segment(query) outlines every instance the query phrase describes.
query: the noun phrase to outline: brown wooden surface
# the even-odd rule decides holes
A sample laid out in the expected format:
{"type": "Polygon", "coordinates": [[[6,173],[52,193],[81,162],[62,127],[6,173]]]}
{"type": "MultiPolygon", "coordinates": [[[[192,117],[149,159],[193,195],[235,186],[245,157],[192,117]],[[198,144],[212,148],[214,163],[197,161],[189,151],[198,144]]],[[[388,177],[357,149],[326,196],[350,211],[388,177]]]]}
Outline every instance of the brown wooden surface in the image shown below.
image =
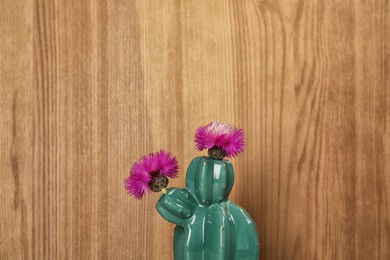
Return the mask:
{"type": "Polygon", "coordinates": [[[214,119],[228,121],[246,130],[247,151],[234,161],[236,180],[231,199],[245,208],[254,218],[261,236],[261,259],[390,259],[390,1],[304,1],[197,1],[190,0],[162,1],[0,0],[0,138],[0,259],[172,259],[173,225],[164,221],[154,209],[158,194],[152,194],[139,202],[126,194],[123,184],[132,162],[143,154],[165,148],[177,155],[181,168],[181,177],[171,182],[171,186],[184,187],[184,173],[191,159],[201,154],[194,150],[193,137],[195,128],[214,119]]]}

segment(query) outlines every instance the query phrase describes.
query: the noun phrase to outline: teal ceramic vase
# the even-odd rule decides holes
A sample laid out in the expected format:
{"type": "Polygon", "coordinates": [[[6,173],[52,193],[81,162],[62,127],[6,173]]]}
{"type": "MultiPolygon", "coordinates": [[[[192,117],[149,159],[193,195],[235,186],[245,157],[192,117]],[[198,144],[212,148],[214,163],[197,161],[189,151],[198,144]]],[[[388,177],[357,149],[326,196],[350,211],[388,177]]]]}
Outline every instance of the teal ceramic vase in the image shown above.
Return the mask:
{"type": "Polygon", "coordinates": [[[175,260],[259,260],[259,240],[256,226],[253,220],[245,210],[228,199],[234,183],[234,173],[232,165],[228,160],[220,160],[207,157],[198,157],[193,159],[188,168],[186,178],[186,185],[185,189],[171,188],[159,198],[156,207],[161,216],[166,220],[177,225],[174,231],[174,240],[173,244],[175,260]]]}

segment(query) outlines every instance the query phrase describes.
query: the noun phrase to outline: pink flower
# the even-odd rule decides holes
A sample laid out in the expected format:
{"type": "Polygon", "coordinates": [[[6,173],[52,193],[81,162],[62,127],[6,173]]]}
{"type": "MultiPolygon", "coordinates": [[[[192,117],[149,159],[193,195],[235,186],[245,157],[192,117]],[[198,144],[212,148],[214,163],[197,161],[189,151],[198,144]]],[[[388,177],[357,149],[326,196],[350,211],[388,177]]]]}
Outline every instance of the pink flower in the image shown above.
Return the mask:
{"type": "Polygon", "coordinates": [[[198,127],[196,131],[195,136],[196,149],[199,151],[215,147],[220,148],[226,152],[227,158],[235,157],[240,154],[244,151],[245,144],[244,137],[244,133],[242,129],[237,129],[232,125],[225,122],[221,122],[213,121],[205,126],[198,127]]]}
{"type": "Polygon", "coordinates": [[[149,193],[151,189],[149,185],[152,180],[152,175],[158,173],[163,176],[171,178],[177,178],[179,169],[177,160],[175,156],[168,152],[163,150],[159,150],[161,151],[155,153],[151,153],[142,157],[131,166],[130,176],[124,180],[125,188],[130,195],[134,195],[136,199],[141,199],[145,193],[149,193]]]}

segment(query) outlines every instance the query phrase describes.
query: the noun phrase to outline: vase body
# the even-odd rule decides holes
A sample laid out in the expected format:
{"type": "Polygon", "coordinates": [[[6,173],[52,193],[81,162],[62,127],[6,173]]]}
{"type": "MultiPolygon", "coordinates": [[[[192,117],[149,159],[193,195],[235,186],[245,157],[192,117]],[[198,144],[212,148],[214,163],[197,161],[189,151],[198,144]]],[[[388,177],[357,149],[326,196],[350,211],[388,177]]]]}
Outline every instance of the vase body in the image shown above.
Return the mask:
{"type": "Polygon", "coordinates": [[[158,201],[156,207],[161,216],[168,221],[177,225],[174,232],[174,260],[259,260],[259,243],[256,225],[248,213],[243,209],[229,200],[228,198],[234,182],[234,174],[232,164],[226,160],[218,160],[207,157],[197,157],[189,165],[186,177],[186,185],[185,189],[171,188],[158,201]]]}

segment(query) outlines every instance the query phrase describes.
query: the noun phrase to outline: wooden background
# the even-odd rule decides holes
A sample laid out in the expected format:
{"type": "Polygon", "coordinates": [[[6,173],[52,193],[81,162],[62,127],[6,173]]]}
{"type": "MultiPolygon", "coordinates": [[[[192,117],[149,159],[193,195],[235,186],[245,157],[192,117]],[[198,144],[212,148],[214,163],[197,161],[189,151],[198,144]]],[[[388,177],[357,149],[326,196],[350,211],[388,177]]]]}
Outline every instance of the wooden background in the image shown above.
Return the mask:
{"type": "Polygon", "coordinates": [[[193,138],[195,128],[214,119],[228,121],[246,130],[247,151],[233,162],[237,176],[231,199],[245,208],[254,218],[261,236],[261,259],[390,259],[390,2],[353,0],[333,1],[300,0],[286,1],[232,1],[154,0],[145,1],[19,0],[0,0],[0,124],[1,128],[0,149],[0,259],[172,259],[173,225],[164,221],[154,208],[159,195],[154,193],[139,202],[128,196],[123,187],[123,180],[128,176],[131,163],[143,154],[164,148],[177,155],[181,168],[181,177],[171,182],[171,186],[183,187],[186,168],[193,157],[206,154],[195,152],[193,138]]]}

